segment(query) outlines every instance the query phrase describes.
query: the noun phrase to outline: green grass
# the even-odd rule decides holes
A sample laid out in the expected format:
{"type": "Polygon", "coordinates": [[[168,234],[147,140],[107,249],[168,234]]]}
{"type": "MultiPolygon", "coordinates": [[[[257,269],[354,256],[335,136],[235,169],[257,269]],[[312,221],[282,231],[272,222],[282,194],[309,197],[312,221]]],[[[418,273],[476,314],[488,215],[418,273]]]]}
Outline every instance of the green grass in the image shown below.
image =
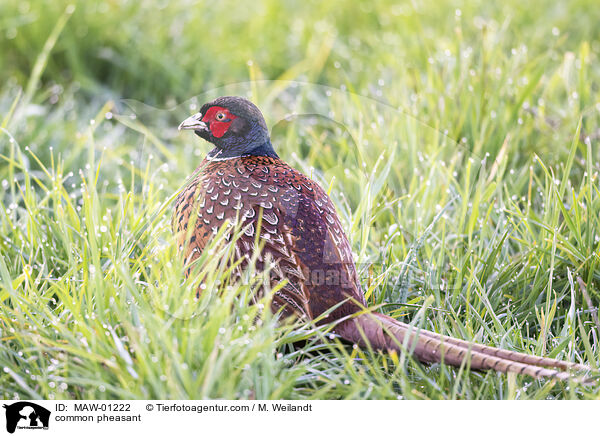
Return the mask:
{"type": "Polygon", "coordinates": [[[599,366],[600,242],[599,122],[600,116],[600,12],[593,1],[551,2],[435,2],[396,4],[385,1],[351,7],[341,2],[298,4],[265,0],[248,12],[235,3],[112,2],[52,2],[7,0],[0,3],[0,359],[0,398],[140,398],[381,399],[404,398],[489,399],[600,398],[600,382],[590,386],[422,365],[409,358],[346,348],[313,326],[280,325],[258,305],[246,304],[258,280],[251,270],[242,282],[232,282],[218,255],[228,250],[220,243],[204,254],[195,279],[185,282],[170,230],[171,200],[210,147],[194,136],[176,131],[177,123],[205,101],[223,93],[249,96],[261,107],[272,130],[273,142],[282,157],[329,189],[358,259],[359,273],[370,304],[400,319],[414,321],[431,330],[495,346],[599,366]],[[208,286],[199,300],[193,298],[200,279],[208,286]]]}

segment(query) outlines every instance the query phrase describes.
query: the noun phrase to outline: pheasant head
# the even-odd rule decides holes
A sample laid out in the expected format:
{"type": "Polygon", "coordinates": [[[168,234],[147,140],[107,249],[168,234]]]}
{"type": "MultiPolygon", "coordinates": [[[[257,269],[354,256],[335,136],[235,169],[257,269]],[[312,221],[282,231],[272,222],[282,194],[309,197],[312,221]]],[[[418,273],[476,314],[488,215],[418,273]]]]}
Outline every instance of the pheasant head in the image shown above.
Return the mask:
{"type": "Polygon", "coordinates": [[[271,144],[268,128],[261,111],[250,101],[241,97],[228,96],[218,98],[203,105],[199,112],[183,121],[179,126],[179,130],[193,130],[197,135],[216,146],[208,155],[209,160],[221,160],[254,155],[261,156],[278,157],[271,144]]]}

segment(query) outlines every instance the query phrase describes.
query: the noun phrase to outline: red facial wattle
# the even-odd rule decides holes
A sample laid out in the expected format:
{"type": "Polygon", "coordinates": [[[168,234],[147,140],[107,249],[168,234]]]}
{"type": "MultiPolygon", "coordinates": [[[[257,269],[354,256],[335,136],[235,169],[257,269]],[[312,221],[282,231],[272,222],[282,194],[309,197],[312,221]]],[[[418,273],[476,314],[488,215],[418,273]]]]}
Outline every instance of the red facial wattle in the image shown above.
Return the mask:
{"type": "Polygon", "coordinates": [[[208,109],[206,113],[202,119],[202,121],[208,123],[211,132],[214,137],[220,138],[226,133],[233,121],[237,116],[229,112],[229,110],[225,108],[217,106],[213,106],[208,109]],[[221,119],[217,118],[220,117],[221,119]]]}

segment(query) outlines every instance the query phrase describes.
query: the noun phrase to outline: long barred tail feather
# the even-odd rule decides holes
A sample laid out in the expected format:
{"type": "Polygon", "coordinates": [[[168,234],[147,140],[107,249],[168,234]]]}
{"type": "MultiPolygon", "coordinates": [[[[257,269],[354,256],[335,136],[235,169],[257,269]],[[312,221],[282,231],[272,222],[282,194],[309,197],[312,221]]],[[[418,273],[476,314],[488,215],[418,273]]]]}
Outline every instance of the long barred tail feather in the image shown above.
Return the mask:
{"type": "Polygon", "coordinates": [[[418,360],[430,363],[442,361],[446,364],[459,367],[467,360],[471,369],[482,370],[494,370],[505,373],[511,372],[521,374],[525,374],[536,378],[550,377],[562,380],[566,380],[573,377],[569,371],[591,371],[589,367],[580,364],[515,352],[482,345],[454,338],[414,327],[377,312],[360,314],[356,317],[342,322],[335,328],[335,332],[344,339],[364,346],[368,344],[375,349],[384,349],[401,351],[401,345],[405,346],[407,350],[412,350],[414,357],[418,360]]]}

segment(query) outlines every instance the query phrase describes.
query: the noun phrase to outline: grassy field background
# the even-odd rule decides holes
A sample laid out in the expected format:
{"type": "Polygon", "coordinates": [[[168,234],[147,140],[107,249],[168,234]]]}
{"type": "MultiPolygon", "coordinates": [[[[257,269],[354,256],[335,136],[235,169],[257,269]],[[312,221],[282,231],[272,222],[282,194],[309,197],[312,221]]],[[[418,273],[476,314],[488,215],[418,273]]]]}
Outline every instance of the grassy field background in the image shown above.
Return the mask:
{"type": "Polygon", "coordinates": [[[279,155],[329,189],[351,241],[369,303],[398,318],[438,332],[512,350],[582,362],[597,369],[600,362],[598,307],[600,303],[600,123],[600,11],[595,1],[415,2],[254,2],[249,10],[237,2],[96,1],[86,2],[2,0],[0,8],[0,397],[7,399],[115,398],[388,399],[491,399],[600,398],[600,383],[591,386],[422,365],[406,357],[346,348],[311,326],[278,325],[268,313],[246,303],[257,281],[250,270],[246,281],[233,283],[215,254],[228,249],[220,243],[204,254],[196,279],[185,282],[170,232],[171,200],[210,147],[193,135],[177,132],[176,125],[209,98],[232,93],[252,98],[264,110],[279,155]],[[193,297],[200,277],[208,287],[198,302],[193,297]]]}

